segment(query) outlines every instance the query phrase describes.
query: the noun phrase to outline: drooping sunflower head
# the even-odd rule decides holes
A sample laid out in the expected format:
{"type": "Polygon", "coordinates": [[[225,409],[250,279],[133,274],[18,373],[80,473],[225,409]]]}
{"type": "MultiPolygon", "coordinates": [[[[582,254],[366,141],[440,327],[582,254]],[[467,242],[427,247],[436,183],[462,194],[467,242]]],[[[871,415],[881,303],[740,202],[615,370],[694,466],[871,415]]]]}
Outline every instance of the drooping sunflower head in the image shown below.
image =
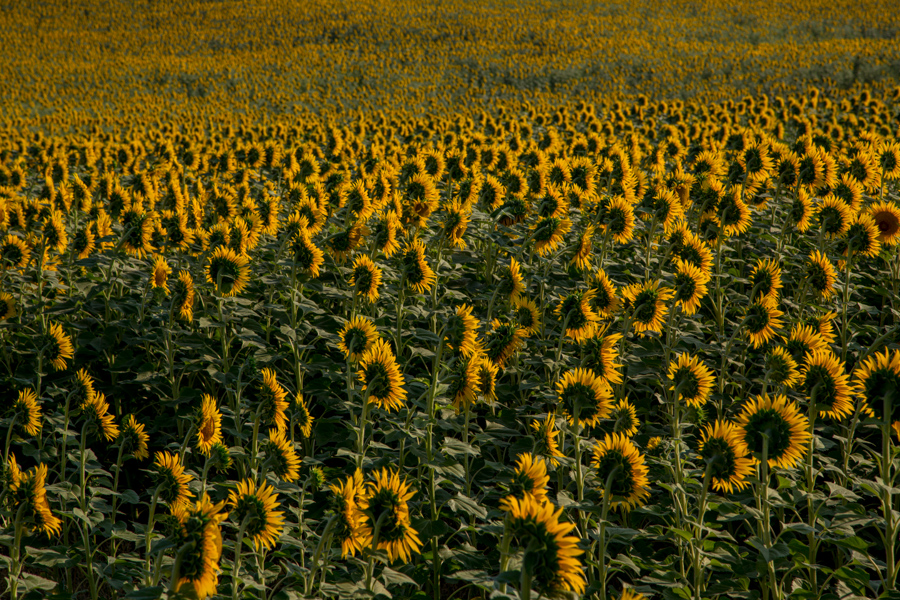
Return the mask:
{"type": "Polygon", "coordinates": [[[193,315],[193,307],[195,299],[195,293],[193,280],[189,272],[185,270],[180,270],[177,279],[173,282],[171,290],[172,294],[171,297],[173,316],[184,322],[191,322],[193,315]]]}
{"type": "Polygon", "coordinates": [[[473,307],[463,304],[448,318],[444,326],[445,336],[444,341],[451,350],[467,358],[471,358],[478,349],[477,331],[478,321],[472,314],[473,307]]]}
{"type": "Polygon", "coordinates": [[[350,256],[362,243],[363,239],[369,230],[360,224],[353,224],[334,234],[328,238],[325,245],[332,255],[336,262],[343,264],[350,256]]]}
{"type": "Polygon", "coordinates": [[[309,410],[309,408],[302,393],[298,392],[291,403],[291,408],[293,412],[295,422],[304,438],[308,438],[311,436],[314,419],[309,410]]]}
{"type": "Polygon", "coordinates": [[[574,524],[560,521],[562,509],[555,510],[551,503],[541,503],[532,496],[527,495],[521,500],[511,497],[507,509],[507,521],[510,531],[520,546],[527,549],[523,560],[527,562],[533,577],[532,584],[543,596],[554,597],[563,592],[570,591],[581,595],[585,589],[585,581],[580,562],[577,557],[584,553],[577,546],[579,539],[568,534],[575,528],[574,524]]]}
{"type": "Polygon", "coordinates": [[[215,398],[208,394],[203,394],[201,400],[201,407],[198,415],[197,430],[197,441],[196,446],[200,453],[205,456],[209,456],[213,445],[222,441],[221,428],[221,422],[222,416],[216,404],[215,398]]]}
{"type": "Polygon", "coordinates": [[[596,324],[599,320],[599,315],[592,309],[591,302],[597,293],[595,289],[577,290],[564,297],[557,306],[554,312],[563,323],[565,328],[565,335],[575,341],[580,342],[590,337],[595,330],[596,324]]]}
{"type": "Polygon", "coordinates": [[[660,282],[648,280],[642,283],[635,283],[623,288],[622,294],[625,309],[631,313],[634,330],[643,335],[649,332],[661,333],[669,309],[666,303],[674,297],[675,293],[671,288],[660,287],[660,282]]]}
{"type": "Polygon", "coordinates": [[[478,369],[481,358],[478,354],[468,358],[461,354],[453,359],[448,380],[448,395],[453,399],[452,404],[457,411],[470,406],[476,401],[479,391],[480,379],[478,375],[478,369]]]}
{"type": "Polygon", "coordinates": [[[844,373],[844,369],[839,359],[829,349],[823,349],[806,354],[804,364],[801,370],[800,376],[803,387],[809,401],[820,414],[835,420],[839,420],[850,415],[853,409],[852,395],[853,391],[848,375],[844,373]]]}
{"type": "Polygon", "coordinates": [[[385,468],[374,474],[375,482],[369,482],[364,494],[359,498],[359,506],[361,513],[361,527],[366,545],[371,544],[377,539],[377,549],[385,550],[392,561],[397,560],[408,562],[412,555],[419,552],[422,544],[418,537],[418,532],[411,526],[408,503],[415,493],[405,481],[401,481],[398,473],[385,468]]]}
{"type": "Polygon", "coordinates": [[[818,295],[820,299],[827,299],[834,291],[834,286],[836,279],[836,273],[833,265],[826,255],[817,250],[810,254],[805,266],[806,278],[812,290],[818,295]]]}
{"type": "Polygon", "coordinates": [[[348,360],[356,362],[367,352],[378,337],[377,331],[373,322],[367,318],[362,316],[356,316],[345,324],[339,333],[339,340],[338,347],[348,360]]]}
{"type": "Polygon", "coordinates": [[[184,472],[184,467],[178,456],[165,451],[160,451],[155,453],[154,465],[159,493],[159,498],[165,502],[172,508],[187,504],[193,495],[189,488],[190,476],[184,472]]]}
{"type": "Polygon", "coordinates": [[[544,256],[554,251],[564,240],[565,236],[572,227],[572,222],[566,217],[547,217],[540,220],[536,225],[534,230],[531,235],[534,241],[535,249],[539,256],[544,256]]]}
{"type": "Polygon", "coordinates": [[[557,391],[563,413],[567,416],[570,423],[574,425],[596,426],[601,419],[608,418],[612,409],[612,393],[608,384],[590,369],[578,368],[566,372],[557,384],[557,391]]]}
{"type": "Polygon", "coordinates": [[[41,338],[40,345],[46,359],[52,364],[55,370],[59,371],[66,368],[66,360],[71,360],[74,356],[74,348],[70,337],[66,334],[61,325],[54,323],[50,323],[48,332],[41,338]]]}
{"type": "Polygon", "coordinates": [[[605,208],[602,225],[605,233],[611,236],[614,241],[621,244],[627,244],[633,237],[635,220],[633,207],[623,196],[615,196],[609,200],[605,208]]]}
{"type": "Polygon", "coordinates": [[[776,346],[767,352],[765,360],[766,377],[777,386],[782,385],[788,388],[793,387],[799,380],[799,372],[797,363],[789,352],[784,347],[776,346]]]}
{"type": "Polygon", "coordinates": [[[592,239],[595,230],[593,225],[586,225],[578,237],[574,245],[573,252],[573,256],[569,264],[574,266],[579,271],[587,271],[590,267],[590,260],[592,255],[593,245],[592,239]]]}
{"type": "Polygon", "coordinates": [[[283,512],[275,510],[278,506],[276,493],[273,487],[265,483],[258,487],[253,479],[245,479],[238,483],[236,489],[230,491],[228,500],[235,522],[241,525],[245,534],[252,539],[256,548],[271,549],[284,528],[284,519],[283,512]]]}
{"type": "Polygon", "coordinates": [[[148,448],[149,436],[145,431],[145,426],[137,421],[133,414],[129,414],[124,421],[120,437],[121,442],[127,450],[131,452],[134,457],[139,460],[143,460],[149,457],[148,448]]]}
{"type": "Polygon", "coordinates": [[[808,421],[795,402],[789,400],[783,395],[768,396],[763,395],[747,402],[738,416],[736,422],[740,429],[739,440],[757,460],[762,460],[765,453],[770,467],[791,468],[802,459],[808,446],[810,434],[808,421]]]}
{"type": "Polygon", "coordinates": [[[693,264],[676,257],[676,269],[674,283],[674,298],[677,304],[682,307],[682,311],[687,315],[694,315],[700,307],[700,302],[707,293],[707,284],[709,277],[693,264]]]}
{"type": "Polygon", "coordinates": [[[353,269],[350,284],[354,289],[356,294],[362,297],[370,303],[375,302],[379,295],[379,290],[382,280],[382,272],[380,268],[376,266],[370,257],[363,255],[358,255],[354,261],[353,269]]]}
{"type": "Polygon", "coordinates": [[[23,509],[22,515],[28,527],[44,534],[49,538],[52,534],[59,535],[61,531],[62,520],[53,514],[47,499],[46,484],[48,469],[46,464],[39,464],[25,472],[21,471],[16,462],[14,455],[10,454],[6,468],[6,484],[13,510],[17,513],[23,509]]]}
{"type": "Polygon", "coordinates": [[[668,378],[673,381],[671,389],[676,391],[677,397],[685,401],[691,406],[699,407],[706,403],[710,395],[714,381],[714,377],[712,373],[700,360],[698,356],[690,356],[687,352],[679,355],[677,360],[669,365],[668,378]]]}
{"type": "Polygon", "coordinates": [[[594,335],[586,341],[583,347],[585,355],[585,365],[594,371],[596,375],[611,385],[622,383],[622,377],[620,371],[622,364],[615,362],[619,355],[617,348],[623,335],[616,333],[605,335],[594,335]]]}
{"type": "Polygon", "coordinates": [[[883,353],[877,353],[863,360],[856,370],[854,377],[857,388],[874,416],[881,420],[895,421],[900,419],[900,350],[892,350],[885,349],[883,353]],[[885,415],[885,409],[890,413],[885,415]]]}
{"type": "Polygon", "coordinates": [[[539,330],[541,322],[541,316],[539,308],[534,300],[521,296],[513,301],[513,311],[515,319],[520,327],[530,336],[534,334],[539,330]]]}
{"type": "Polygon", "coordinates": [[[285,430],[269,429],[268,442],[266,449],[266,462],[271,465],[272,472],[283,481],[290,482],[296,481],[299,476],[300,458],[297,454],[292,443],[285,435],[285,430]]]}
{"type": "Polygon", "coordinates": [[[215,286],[216,292],[226,297],[239,295],[249,282],[250,273],[249,260],[246,256],[238,254],[230,248],[221,246],[212,251],[206,269],[206,280],[215,286]]]}
{"type": "Polygon", "coordinates": [[[115,424],[114,415],[109,414],[110,407],[103,393],[96,392],[82,402],[80,407],[82,411],[83,416],[91,428],[95,429],[100,432],[107,441],[113,441],[117,439],[120,433],[119,427],[115,424]]]}
{"type": "Polygon", "coordinates": [[[518,297],[525,289],[524,281],[521,272],[520,266],[516,259],[512,257],[509,267],[501,271],[498,289],[498,294],[506,298],[511,301],[518,297]]]}
{"type": "Polygon", "coordinates": [[[324,264],[324,253],[313,242],[311,238],[311,233],[305,229],[301,229],[292,236],[289,247],[297,268],[303,273],[312,278],[318,278],[321,266],[324,264]]]}
{"type": "Polygon", "coordinates": [[[644,458],[630,439],[618,433],[606,434],[602,441],[594,446],[592,460],[601,491],[609,496],[610,506],[626,512],[642,504],[649,496],[648,468],[645,464],[644,458]]]}
{"type": "Polygon", "coordinates": [[[492,322],[492,327],[485,338],[485,355],[498,367],[502,367],[505,363],[522,345],[527,336],[525,330],[510,321],[495,318],[492,322]]]}
{"type": "Polygon", "coordinates": [[[698,448],[698,452],[708,465],[709,472],[714,490],[731,493],[742,490],[747,484],[747,477],[753,473],[753,460],[747,456],[747,449],[740,439],[740,428],[730,421],[717,420],[715,423],[706,425],[703,430],[698,448]]]}
{"type": "Polygon", "coordinates": [[[764,296],[777,298],[779,291],[782,287],[781,269],[775,259],[759,259],[750,275],[750,283],[752,283],[754,292],[750,296],[754,299],[759,293],[764,296]]]}
{"type": "Polygon", "coordinates": [[[744,319],[744,328],[752,346],[757,349],[774,338],[776,330],[783,326],[780,319],[784,313],[777,308],[777,302],[774,298],[760,296],[747,308],[744,319]]]}
{"type": "Polygon", "coordinates": [[[285,412],[288,407],[286,399],[287,392],[278,381],[274,370],[265,368],[260,371],[258,379],[249,389],[249,395],[257,418],[263,426],[274,427],[281,431],[286,430],[286,419],[285,412]]]}
{"type": "Polygon", "coordinates": [[[434,272],[425,258],[425,249],[424,245],[420,239],[416,239],[409,243],[401,255],[401,269],[407,285],[414,289],[416,293],[423,293],[429,290],[436,282],[436,277],[434,272]]]}
{"type": "Polygon", "coordinates": [[[34,436],[40,432],[42,425],[41,421],[42,415],[41,408],[36,393],[33,389],[24,389],[19,391],[16,399],[13,404],[13,411],[16,422],[23,431],[28,435],[34,436]]]}
{"type": "Polygon", "coordinates": [[[789,336],[785,341],[785,348],[797,363],[801,362],[807,354],[828,349],[828,345],[824,338],[810,325],[801,325],[797,324],[792,328],[789,336]]]}
{"type": "Polygon", "coordinates": [[[491,403],[497,400],[496,389],[497,376],[499,371],[498,367],[494,361],[485,355],[482,355],[478,358],[476,370],[478,388],[485,402],[491,403]]]}
{"type": "Polygon", "coordinates": [[[226,502],[214,504],[206,494],[192,506],[188,503],[172,507],[172,514],[179,526],[176,532],[176,542],[181,549],[179,553],[181,560],[179,573],[180,577],[174,587],[176,593],[201,600],[216,593],[218,581],[219,561],[222,551],[221,523],[229,515],[223,511],[226,502]]]}
{"type": "Polygon", "coordinates": [[[341,482],[328,486],[333,495],[329,498],[330,507],[334,513],[336,519],[332,535],[341,543],[341,554],[343,559],[348,555],[353,556],[358,552],[362,552],[362,533],[360,525],[361,513],[357,504],[357,496],[365,491],[360,489],[355,478],[351,475],[341,482]]]}
{"type": "Polygon", "coordinates": [[[635,407],[626,397],[616,402],[613,407],[609,418],[612,420],[612,427],[613,433],[617,433],[629,438],[632,438],[638,431],[639,423],[635,407]]]}
{"type": "Polygon", "coordinates": [[[358,376],[363,385],[363,391],[370,402],[374,403],[384,410],[399,410],[406,399],[407,393],[403,386],[404,380],[395,357],[388,343],[382,339],[376,339],[369,349],[360,357],[358,376]]]}
{"type": "Polygon", "coordinates": [[[533,431],[534,443],[534,455],[542,457],[555,467],[560,464],[559,458],[565,456],[560,452],[557,440],[557,430],[555,424],[556,415],[552,413],[547,415],[543,421],[537,419],[531,422],[530,426],[533,431]]]}
{"type": "Polygon", "coordinates": [[[604,270],[599,269],[592,280],[596,283],[595,292],[596,292],[592,299],[592,305],[600,317],[607,318],[611,316],[618,308],[619,304],[619,300],[617,296],[617,289],[608,277],[604,270]]]}
{"type": "Polygon", "coordinates": [[[12,234],[8,234],[0,243],[0,269],[24,269],[28,264],[30,260],[31,250],[30,246],[22,239],[12,234]]]}
{"type": "Polygon", "coordinates": [[[400,244],[398,240],[398,233],[401,229],[401,225],[396,211],[388,210],[381,213],[375,222],[371,238],[375,248],[381,251],[386,258],[392,257],[400,248],[400,244]]]}
{"type": "Polygon", "coordinates": [[[534,497],[539,503],[547,502],[547,486],[549,479],[544,460],[539,457],[535,458],[531,453],[522,453],[518,458],[512,474],[509,489],[509,494],[500,503],[501,509],[508,510],[509,504],[509,499],[514,498],[521,500],[527,495],[534,497]]]}
{"type": "MultiPolygon", "coordinates": [[[[892,246],[900,240],[900,208],[895,203],[883,201],[872,205],[868,208],[868,213],[873,219],[878,230],[878,238],[881,243],[887,246],[892,246]]],[[[3,256],[1,248],[0,250],[0,256],[3,256]]]]}
{"type": "Polygon", "coordinates": [[[442,227],[443,234],[445,239],[453,248],[466,249],[466,243],[464,236],[468,226],[470,218],[469,210],[463,201],[457,199],[447,205],[445,209],[442,227]]]}

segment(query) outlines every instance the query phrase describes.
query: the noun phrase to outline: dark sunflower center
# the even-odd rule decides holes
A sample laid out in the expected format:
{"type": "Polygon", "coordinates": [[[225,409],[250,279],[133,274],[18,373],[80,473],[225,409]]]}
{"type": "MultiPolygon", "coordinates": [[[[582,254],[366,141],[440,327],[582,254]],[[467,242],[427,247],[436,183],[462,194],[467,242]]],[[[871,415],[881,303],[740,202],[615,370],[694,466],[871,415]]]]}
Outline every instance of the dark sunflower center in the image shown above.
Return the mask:
{"type": "Polygon", "coordinates": [[[523,306],[518,308],[516,312],[516,316],[520,325],[525,328],[531,328],[534,324],[534,316],[528,308],[523,306]]]}
{"type": "Polygon", "coordinates": [[[763,409],[751,415],[745,429],[746,433],[745,440],[750,450],[755,453],[761,455],[764,447],[764,434],[768,435],[768,459],[779,459],[791,445],[791,431],[790,424],[774,409],[763,409]]]}
{"type": "Polygon", "coordinates": [[[495,360],[501,356],[506,348],[515,340],[515,327],[507,323],[503,323],[500,327],[493,331],[488,341],[487,353],[489,358],[495,360]]]}
{"type": "Polygon", "coordinates": [[[561,310],[562,319],[568,319],[567,326],[568,329],[579,329],[588,323],[588,319],[584,312],[581,304],[582,294],[578,293],[569,295],[564,299],[561,310]]]}
{"type": "Polygon", "coordinates": [[[733,449],[725,439],[717,438],[711,438],[704,443],[701,455],[711,465],[710,475],[715,478],[722,479],[728,479],[735,475],[736,465],[735,454],[733,449]]]}
{"type": "Polygon", "coordinates": [[[773,285],[773,278],[770,271],[762,269],[754,273],[751,279],[754,288],[758,288],[760,293],[767,296],[772,291],[773,285]]]}
{"type": "Polygon", "coordinates": [[[844,222],[843,216],[839,210],[831,206],[826,206],[821,210],[820,217],[822,222],[822,226],[826,233],[831,234],[836,234],[842,229],[844,222]]]}
{"type": "Polygon", "coordinates": [[[859,223],[855,223],[849,228],[847,236],[848,240],[848,249],[852,252],[865,252],[869,249],[871,244],[868,232],[864,226],[859,223]]]}
{"type": "Polygon", "coordinates": [[[613,208],[609,210],[608,217],[608,225],[611,235],[620,235],[625,232],[627,224],[627,218],[625,212],[619,208],[613,208]]]}
{"type": "Polygon", "coordinates": [[[597,399],[594,390],[590,387],[581,383],[575,383],[567,386],[563,391],[561,395],[567,411],[574,417],[580,420],[591,420],[597,412],[597,399]]]}
{"type": "Polygon", "coordinates": [[[559,219],[555,218],[546,218],[541,221],[536,228],[534,234],[534,238],[536,242],[549,242],[553,237],[559,224],[559,219]]]}
{"type": "Polygon", "coordinates": [[[531,493],[536,489],[535,481],[525,473],[520,471],[518,471],[513,474],[510,486],[510,493],[519,499],[523,498],[525,493],[531,493]]]}

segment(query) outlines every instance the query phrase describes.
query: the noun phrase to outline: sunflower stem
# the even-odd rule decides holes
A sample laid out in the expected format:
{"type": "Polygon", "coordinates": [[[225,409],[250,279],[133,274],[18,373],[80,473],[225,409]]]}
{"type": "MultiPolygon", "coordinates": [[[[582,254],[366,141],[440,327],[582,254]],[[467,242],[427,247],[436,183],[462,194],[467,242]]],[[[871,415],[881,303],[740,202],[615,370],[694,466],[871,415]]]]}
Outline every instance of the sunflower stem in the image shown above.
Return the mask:
{"type": "Polygon", "coordinates": [[[842,311],[841,344],[842,349],[841,354],[841,360],[846,361],[849,340],[847,336],[849,323],[848,312],[848,307],[850,295],[850,278],[852,259],[852,250],[848,247],[848,254],[845,263],[845,277],[843,294],[842,311]]]}
{"type": "Polygon", "coordinates": [[[145,535],[145,544],[144,544],[146,556],[145,573],[145,580],[150,586],[151,562],[152,558],[151,551],[151,546],[154,523],[154,517],[162,484],[155,489],[153,496],[148,516],[145,535]]]}
{"type": "Polygon", "coordinates": [[[193,550],[195,546],[195,542],[189,542],[180,548],[172,565],[170,575],[169,594],[174,596],[178,593],[181,567],[185,556],[193,550]]]}
{"type": "Polygon", "coordinates": [[[606,557],[607,543],[606,532],[608,513],[610,504],[611,489],[613,478],[622,467],[616,466],[612,470],[607,477],[605,483],[603,491],[603,502],[599,529],[598,562],[600,573],[600,577],[601,593],[600,598],[604,599],[608,598],[606,590],[607,582],[607,568],[606,557]]]}
{"type": "MultiPolygon", "coordinates": [[[[306,596],[311,595],[315,580],[319,564],[319,560],[322,554],[322,550],[326,547],[330,548],[333,528],[338,515],[332,515],[327,522],[325,530],[320,538],[313,556],[312,564],[309,578],[306,580],[305,591],[306,596]]],[[[323,583],[324,581],[324,572],[323,574],[323,583]]]]}
{"type": "Polygon", "coordinates": [[[815,487],[816,474],[814,470],[814,455],[816,443],[814,428],[818,412],[815,401],[815,388],[810,395],[809,404],[809,430],[810,436],[809,449],[806,462],[807,500],[808,524],[810,528],[808,535],[809,552],[808,557],[808,574],[811,590],[818,596],[818,589],[816,560],[819,536],[816,531],[817,513],[814,507],[813,495],[815,487]]]}
{"type": "Polygon", "coordinates": [[[239,527],[238,535],[234,543],[234,556],[232,572],[232,600],[238,600],[239,596],[240,570],[241,565],[243,540],[245,530],[249,520],[254,516],[251,514],[246,514],[239,527]]]}
{"type": "Polygon", "coordinates": [[[114,525],[116,520],[117,513],[118,493],[117,495],[118,486],[122,464],[122,459],[125,445],[124,436],[120,436],[120,440],[118,454],[116,462],[116,470],[113,483],[112,506],[110,516],[111,523],[114,525]]]}
{"type": "Polygon", "coordinates": [[[880,466],[882,482],[883,510],[885,525],[885,554],[886,572],[885,585],[888,590],[895,588],[897,577],[897,567],[895,555],[896,543],[896,532],[893,514],[893,478],[891,472],[893,460],[892,427],[891,419],[892,415],[892,398],[894,391],[890,388],[884,395],[883,401],[882,442],[882,458],[880,466]]]}
{"type": "Polygon", "coordinates": [[[521,570],[520,589],[520,600],[530,600],[531,596],[531,592],[532,578],[533,578],[531,565],[529,563],[529,553],[526,551],[521,570]]]}
{"type": "Polygon", "coordinates": [[[703,577],[703,570],[701,567],[701,557],[700,553],[703,545],[703,534],[704,522],[710,482],[712,475],[712,468],[715,461],[708,461],[705,469],[702,490],[700,498],[697,523],[695,529],[695,533],[691,541],[694,582],[694,600],[700,600],[704,590],[703,577]]]}

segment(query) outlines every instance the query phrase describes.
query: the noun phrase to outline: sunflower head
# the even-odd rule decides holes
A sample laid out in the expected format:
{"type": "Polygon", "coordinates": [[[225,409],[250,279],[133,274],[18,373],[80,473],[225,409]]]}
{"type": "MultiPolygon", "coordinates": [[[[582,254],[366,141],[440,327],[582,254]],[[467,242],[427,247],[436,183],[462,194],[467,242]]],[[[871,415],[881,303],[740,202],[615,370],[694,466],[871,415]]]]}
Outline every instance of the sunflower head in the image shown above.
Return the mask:
{"type": "Polygon", "coordinates": [[[345,324],[339,333],[339,340],[338,347],[344,354],[347,359],[356,362],[371,348],[378,336],[374,323],[370,320],[361,316],[356,316],[345,324]]]}
{"type": "Polygon", "coordinates": [[[617,348],[622,338],[621,334],[616,333],[607,335],[595,335],[588,339],[583,346],[585,357],[585,365],[594,371],[596,375],[611,385],[622,383],[621,368],[623,364],[615,362],[619,355],[617,348]]]}
{"type": "Polygon", "coordinates": [[[309,408],[302,393],[298,392],[291,403],[291,406],[297,426],[300,428],[301,434],[306,438],[310,438],[312,431],[312,427],[314,419],[309,410],[309,408]]]}
{"type": "Polygon", "coordinates": [[[784,313],[777,308],[777,301],[772,297],[760,296],[747,308],[744,319],[744,328],[752,346],[758,348],[774,338],[776,329],[780,328],[782,324],[780,319],[784,313]]]}
{"type": "Polygon", "coordinates": [[[578,368],[566,372],[557,384],[558,397],[564,414],[568,416],[569,422],[575,426],[583,425],[590,426],[596,426],[601,419],[608,418],[612,409],[612,392],[609,384],[599,377],[590,369],[578,368]]]}
{"type": "Polygon", "coordinates": [[[429,290],[435,284],[436,278],[434,272],[428,264],[425,258],[425,248],[423,243],[419,239],[415,239],[413,242],[409,243],[401,255],[401,269],[407,284],[418,293],[423,293],[429,290]]]}
{"type": "Polygon", "coordinates": [[[190,476],[184,472],[184,466],[181,462],[178,455],[173,455],[167,451],[156,452],[153,466],[156,474],[159,498],[173,508],[187,504],[193,495],[189,488],[190,476]]]}
{"type": "Polygon", "coordinates": [[[613,433],[617,433],[629,438],[632,438],[638,431],[639,423],[634,405],[629,402],[627,398],[623,398],[614,405],[611,411],[610,418],[612,422],[613,433]]]}
{"type": "Polygon", "coordinates": [[[500,282],[498,288],[498,294],[509,299],[511,301],[518,297],[525,290],[525,286],[521,271],[520,266],[516,259],[512,257],[509,267],[503,270],[500,275],[500,282]]]}
{"type": "Polygon", "coordinates": [[[588,290],[577,290],[564,297],[556,307],[555,314],[563,322],[565,329],[565,335],[577,342],[583,341],[592,335],[599,317],[592,307],[591,302],[596,294],[594,289],[588,290]]]}
{"type": "MultiPolygon", "coordinates": [[[[887,246],[892,246],[900,240],[900,208],[894,202],[879,202],[869,207],[868,212],[874,221],[878,232],[878,238],[881,243],[887,246]]],[[[2,256],[2,250],[0,250],[0,256],[2,256]]]]}
{"type": "Polygon", "coordinates": [[[676,268],[674,284],[674,298],[677,304],[682,307],[682,311],[687,315],[694,315],[699,309],[701,300],[707,293],[707,284],[709,277],[693,264],[676,257],[676,268]]]}
{"type": "Polygon", "coordinates": [[[13,412],[17,423],[26,434],[32,436],[36,435],[40,432],[42,424],[41,423],[42,413],[35,390],[29,389],[24,389],[19,391],[16,399],[13,404],[13,412]]]}
{"type": "Polygon", "coordinates": [[[649,496],[648,468],[645,464],[644,458],[630,439],[620,433],[606,434],[602,441],[594,446],[592,460],[597,478],[600,483],[602,492],[609,495],[610,506],[623,511],[627,511],[643,503],[649,496]]]}
{"type": "Polygon", "coordinates": [[[900,419],[900,350],[891,350],[885,349],[883,353],[877,353],[867,358],[857,367],[854,377],[857,388],[865,401],[866,405],[875,417],[881,420],[894,421],[900,419]]]}
{"type": "Polygon", "coordinates": [[[554,466],[558,466],[560,462],[558,459],[564,456],[560,451],[557,441],[557,432],[555,424],[556,416],[552,413],[547,415],[543,421],[537,420],[532,421],[530,426],[533,431],[534,443],[534,454],[542,457],[554,466]]]}
{"type": "Polygon", "coordinates": [[[492,327],[486,336],[485,345],[485,355],[498,367],[502,367],[509,358],[518,351],[527,336],[526,331],[510,321],[497,319],[492,320],[492,327]]]}
{"type": "Polygon", "coordinates": [[[790,468],[801,460],[807,448],[810,436],[808,419],[801,414],[798,406],[783,395],[770,396],[764,395],[749,401],[743,408],[736,421],[740,429],[739,440],[758,461],[766,454],[769,466],[774,467],[790,468]]]}
{"type": "Polygon", "coordinates": [[[61,325],[54,323],[50,323],[48,331],[42,338],[40,345],[45,358],[52,364],[55,370],[59,371],[66,368],[66,360],[71,360],[74,356],[74,348],[70,337],[66,334],[61,325]]]}
{"type": "Polygon", "coordinates": [[[275,510],[278,506],[277,501],[277,495],[273,487],[265,483],[258,487],[253,479],[245,479],[237,484],[236,489],[230,491],[228,501],[231,508],[231,513],[235,520],[243,529],[244,533],[252,539],[256,548],[272,549],[284,526],[284,519],[283,512],[275,510]]]}
{"type": "Polygon", "coordinates": [[[820,414],[838,420],[850,415],[853,409],[852,397],[853,391],[843,367],[839,360],[831,351],[826,349],[817,351],[807,354],[800,375],[801,382],[810,402],[820,414]]]}
{"type": "Polygon", "coordinates": [[[172,508],[172,514],[178,524],[175,535],[175,542],[181,549],[180,577],[174,588],[177,593],[196,598],[203,599],[216,593],[219,567],[218,565],[222,550],[221,522],[229,515],[223,511],[225,501],[214,505],[206,494],[192,506],[188,502],[172,508]]]}
{"type": "Polygon", "coordinates": [[[731,493],[742,490],[747,484],[746,478],[753,473],[753,461],[747,455],[747,449],[740,439],[740,429],[734,424],[727,421],[718,420],[714,423],[706,425],[702,433],[698,448],[698,452],[707,464],[713,488],[718,491],[731,493]]]}
{"type": "Polygon", "coordinates": [[[213,445],[222,441],[221,428],[221,422],[222,416],[216,404],[216,400],[208,394],[203,394],[201,400],[201,407],[198,415],[197,430],[197,448],[202,455],[209,457],[213,445]]]}
{"type": "Polygon", "coordinates": [[[402,407],[407,395],[404,385],[404,380],[395,357],[388,343],[382,339],[376,339],[372,345],[360,358],[358,376],[363,385],[363,391],[369,401],[374,403],[384,410],[398,410],[402,407]]]}
{"type": "Polygon", "coordinates": [[[268,443],[266,449],[267,463],[271,465],[272,472],[280,479],[287,482],[293,482],[297,480],[299,476],[299,469],[301,460],[297,454],[290,440],[286,438],[284,430],[274,428],[269,430],[268,443]]]}
{"type": "Polygon", "coordinates": [[[780,346],[776,346],[768,351],[765,359],[766,377],[776,385],[781,385],[791,389],[799,380],[799,374],[797,362],[794,359],[789,351],[780,346]]]}
{"type": "Polygon", "coordinates": [[[9,233],[0,243],[0,269],[24,269],[30,261],[31,249],[29,245],[22,239],[9,233]]]}
{"type": "Polygon", "coordinates": [[[342,558],[348,555],[353,556],[358,552],[362,552],[363,534],[360,523],[362,515],[357,504],[358,496],[365,491],[361,487],[361,482],[358,483],[355,477],[351,476],[341,482],[328,486],[332,493],[329,502],[330,508],[334,512],[336,520],[333,531],[334,538],[340,541],[342,558]]]}
{"type": "Polygon", "coordinates": [[[449,317],[444,326],[445,336],[445,342],[450,349],[463,356],[469,358],[475,354],[478,345],[477,334],[478,321],[472,314],[473,307],[465,304],[458,307],[454,314],[449,317]]]}
{"type": "Polygon", "coordinates": [[[660,287],[658,281],[648,281],[641,283],[636,283],[623,288],[622,293],[625,307],[631,314],[634,328],[641,336],[649,332],[661,333],[669,309],[665,303],[674,297],[675,293],[672,289],[660,287]]]}
{"type": "Polygon", "coordinates": [[[216,291],[223,296],[228,297],[235,296],[241,292],[249,282],[250,273],[249,260],[246,256],[238,254],[230,248],[222,246],[216,248],[210,256],[206,269],[206,280],[215,286],[216,291]]]}
{"type": "Polygon", "coordinates": [[[103,393],[95,392],[82,402],[81,409],[84,417],[90,427],[100,432],[106,440],[111,442],[118,438],[120,431],[114,420],[114,415],[108,413],[110,408],[103,393]]]}
{"type": "Polygon", "coordinates": [[[710,395],[714,381],[714,377],[711,370],[706,367],[697,356],[690,356],[687,352],[679,355],[676,361],[670,364],[668,375],[672,383],[671,389],[675,391],[677,398],[686,401],[690,406],[699,407],[706,403],[710,395]]]}
{"type": "Polygon", "coordinates": [[[137,421],[133,414],[129,414],[124,421],[120,437],[121,442],[127,450],[131,452],[134,457],[139,460],[143,460],[149,457],[148,448],[149,436],[145,431],[145,426],[137,421]]]}
{"type": "Polygon", "coordinates": [[[379,295],[379,288],[382,282],[382,273],[381,269],[377,267],[370,257],[363,255],[359,255],[354,261],[353,270],[350,283],[357,295],[363,298],[370,303],[375,302],[379,295]]]}
{"type": "Polygon", "coordinates": [[[543,459],[538,456],[537,460],[531,453],[523,453],[518,458],[512,474],[509,490],[510,494],[501,501],[501,508],[508,510],[510,498],[522,499],[527,495],[531,495],[538,501],[542,503],[547,502],[547,485],[549,481],[545,464],[543,459]]]}
{"type": "Polygon", "coordinates": [[[382,469],[374,474],[375,481],[370,483],[359,499],[359,508],[362,514],[361,519],[362,535],[367,545],[377,541],[377,549],[384,549],[392,561],[397,560],[408,562],[412,555],[419,552],[421,548],[421,542],[418,537],[418,532],[412,528],[409,514],[408,501],[415,493],[405,481],[401,481],[398,472],[382,469]]]}
{"type": "Polygon", "coordinates": [[[808,259],[805,266],[806,274],[806,278],[811,289],[822,299],[827,299],[834,291],[834,286],[836,279],[836,273],[834,267],[826,255],[815,249],[808,259]]]}

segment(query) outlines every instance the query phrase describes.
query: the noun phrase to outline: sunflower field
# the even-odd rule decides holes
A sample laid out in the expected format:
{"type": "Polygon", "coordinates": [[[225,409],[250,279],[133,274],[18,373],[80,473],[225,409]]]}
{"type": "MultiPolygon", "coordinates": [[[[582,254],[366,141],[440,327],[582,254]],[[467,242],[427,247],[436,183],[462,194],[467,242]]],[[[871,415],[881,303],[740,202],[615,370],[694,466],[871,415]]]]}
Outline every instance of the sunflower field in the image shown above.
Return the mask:
{"type": "Polygon", "coordinates": [[[33,3],[0,1],[0,437],[0,592],[12,600],[406,598],[435,600],[568,598],[806,600],[899,599],[900,580],[900,15],[887,2],[702,3],[674,0],[621,4],[562,1],[132,2],[33,3]]]}

